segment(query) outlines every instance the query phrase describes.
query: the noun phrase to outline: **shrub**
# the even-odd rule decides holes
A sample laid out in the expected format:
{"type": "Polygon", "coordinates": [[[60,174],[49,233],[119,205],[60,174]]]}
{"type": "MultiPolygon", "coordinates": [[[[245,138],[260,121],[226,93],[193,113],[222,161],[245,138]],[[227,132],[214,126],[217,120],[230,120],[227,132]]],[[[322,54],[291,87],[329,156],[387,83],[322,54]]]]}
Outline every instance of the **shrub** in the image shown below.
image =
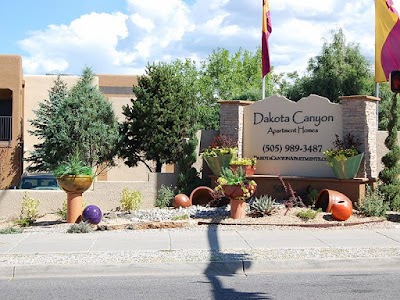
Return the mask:
{"type": "Polygon", "coordinates": [[[389,205],[388,201],[385,200],[385,195],[378,189],[374,189],[373,191],[371,187],[367,187],[365,198],[363,202],[357,206],[358,211],[359,209],[359,213],[367,217],[373,216],[382,217],[386,216],[386,213],[389,209],[389,205]]]}
{"type": "Polygon", "coordinates": [[[262,196],[258,198],[257,197],[252,200],[250,204],[250,211],[255,214],[263,216],[267,215],[271,215],[272,213],[276,208],[276,203],[274,198],[273,200],[271,196],[262,195],[264,196],[262,196]]]}
{"type": "Polygon", "coordinates": [[[73,224],[71,225],[67,231],[67,233],[88,233],[93,231],[93,230],[90,224],[86,222],[79,222],[81,223],[73,224]]]}
{"type": "Polygon", "coordinates": [[[296,213],[296,216],[304,220],[305,221],[307,221],[311,219],[315,219],[318,213],[322,211],[322,209],[320,208],[317,210],[310,209],[304,210],[302,210],[296,213]]]}
{"type": "Polygon", "coordinates": [[[143,198],[141,192],[139,191],[131,191],[127,188],[122,189],[121,208],[124,212],[125,211],[137,210],[142,202],[143,198]]]}
{"type": "Polygon", "coordinates": [[[20,217],[17,221],[16,219],[16,224],[21,225],[19,226],[26,227],[32,225],[38,216],[38,207],[40,203],[40,201],[36,199],[29,197],[28,193],[25,192],[23,196],[22,208],[20,217]]]}
{"type": "MultiPolygon", "coordinates": [[[[63,203],[62,208],[59,208],[56,212],[56,213],[62,220],[66,220],[67,218],[67,198],[63,203]]],[[[82,212],[87,205],[87,203],[83,201],[82,204],[82,212]]]]}
{"type": "Polygon", "coordinates": [[[172,202],[175,195],[175,193],[172,187],[173,186],[169,186],[161,185],[160,189],[158,190],[158,194],[155,205],[156,207],[163,208],[172,206],[172,202]]]}
{"type": "Polygon", "coordinates": [[[23,229],[14,227],[12,226],[8,226],[10,227],[7,227],[0,229],[0,234],[13,234],[22,233],[23,231],[23,229]]]}

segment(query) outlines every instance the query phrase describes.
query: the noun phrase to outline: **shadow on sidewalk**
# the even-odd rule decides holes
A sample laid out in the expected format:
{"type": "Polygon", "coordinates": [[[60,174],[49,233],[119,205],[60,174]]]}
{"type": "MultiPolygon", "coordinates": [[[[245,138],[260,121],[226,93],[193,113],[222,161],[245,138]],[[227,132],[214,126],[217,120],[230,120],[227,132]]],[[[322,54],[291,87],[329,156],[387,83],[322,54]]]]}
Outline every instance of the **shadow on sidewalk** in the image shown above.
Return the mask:
{"type": "Polygon", "coordinates": [[[242,292],[235,289],[231,288],[224,287],[219,277],[224,276],[234,276],[239,272],[243,272],[243,261],[247,258],[245,254],[229,253],[220,253],[220,246],[218,238],[218,225],[208,225],[207,230],[209,244],[210,248],[213,252],[210,262],[204,274],[205,274],[211,284],[212,284],[213,300],[226,299],[232,300],[237,299],[255,300],[268,299],[272,299],[262,292],[242,292]],[[233,260],[239,264],[229,264],[233,267],[229,270],[227,269],[216,268],[214,263],[213,265],[213,257],[217,257],[221,255],[228,256],[232,255],[233,260]]]}

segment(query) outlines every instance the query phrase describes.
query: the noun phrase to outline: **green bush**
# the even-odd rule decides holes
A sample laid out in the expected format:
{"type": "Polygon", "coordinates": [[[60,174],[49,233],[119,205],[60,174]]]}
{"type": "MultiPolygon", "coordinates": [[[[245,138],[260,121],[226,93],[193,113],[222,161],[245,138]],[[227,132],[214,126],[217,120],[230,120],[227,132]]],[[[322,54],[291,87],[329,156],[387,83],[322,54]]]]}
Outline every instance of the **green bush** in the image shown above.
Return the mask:
{"type": "Polygon", "coordinates": [[[139,209],[140,205],[141,204],[143,199],[142,195],[140,191],[131,191],[127,188],[124,188],[122,191],[121,205],[121,209],[124,211],[128,211],[135,210],[139,209]]]}
{"type": "Polygon", "coordinates": [[[40,203],[40,201],[36,199],[32,198],[25,192],[23,196],[22,208],[20,217],[15,223],[23,227],[26,227],[32,225],[38,216],[38,207],[40,203]]]}
{"type": "MultiPolygon", "coordinates": [[[[67,218],[67,198],[63,203],[62,208],[59,208],[56,212],[56,213],[62,220],[66,220],[67,218]]],[[[83,201],[82,202],[82,212],[87,205],[87,203],[83,201]]]]}
{"type": "Polygon", "coordinates": [[[81,223],[73,224],[71,225],[67,231],[67,233],[88,233],[93,231],[93,230],[90,224],[86,222],[79,222],[81,223]]]}
{"type": "Polygon", "coordinates": [[[371,187],[367,187],[365,198],[357,207],[359,213],[365,216],[369,217],[371,216],[384,217],[389,209],[389,202],[385,200],[384,194],[378,189],[371,190],[373,189],[371,187]]]}
{"type": "Polygon", "coordinates": [[[318,210],[309,209],[305,210],[302,210],[296,213],[296,216],[304,220],[305,221],[307,221],[311,219],[315,219],[319,212],[323,211],[322,210],[320,207],[318,210]]]}
{"type": "Polygon", "coordinates": [[[161,185],[160,189],[158,190],[158,194],[156,200],[155,206],[161,208],[169,207],[172,206],[172,202],[175,195],[174,189],[170,186],[161,185]]]}
{"type": "Polygon", "coordinates": [[[13,226],[10,226],[0,229],[0,234],[13,234],[22,233],[23,231],[23,229],[14,227],[13,226]]]}

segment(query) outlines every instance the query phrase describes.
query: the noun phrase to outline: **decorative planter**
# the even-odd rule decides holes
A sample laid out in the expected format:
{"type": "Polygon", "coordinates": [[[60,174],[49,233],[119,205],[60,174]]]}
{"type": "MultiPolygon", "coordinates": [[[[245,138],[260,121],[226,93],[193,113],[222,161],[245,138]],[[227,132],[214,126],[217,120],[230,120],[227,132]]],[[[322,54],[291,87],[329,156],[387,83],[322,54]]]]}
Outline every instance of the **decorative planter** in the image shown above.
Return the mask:
{"type": "Polygon", "coordinates": [[[59,185],[67,194],[67,223],[79,223],[82,219],[82,193],[90,187],[92,183],[92,177],[83,175],[79,175],[75,176],[71,175],[69,175],[56,178],[59,185]]]}
{"type": "MultiPolygon", "coordinates": [[[[245,203],[246,198],[244,198],[245,193],[241,185],[223,185],[222,188],[224,195],[230,199],[231,209],[231,218],[236,219],[244,218],[246,214],[246,201],[245,203]]],[[[244,188],[250,191],[250,196],[254,194],[256,187],[255,185],[248,185],[244,186],[244,188]]]]}
{"type": "Polygon", "coordinates": [[[63,176],[56,179],[60,187],[66,192],[78,193],[82,193],[88,189],[89,189],[91,185],[93,180],[91,176],[83,175],[78,175],[76,176],[70,175],[66,176],[63,176]]]}
{"type": "Polygon", "coordinates": [[[185,208],[191,206],[192,204],[188,196],[184,194],[177,194],[174,198],[172,203],[174,208],[178,208],[180,207],[185,208]]]}
{"type": "Polygon", "coordinates": [[[352,204],[351,200],[345,195],[335,190],[324,189],[319,192],[319,193],[316,199],[315,206],[318,210],[320,208],[325,212],[331,212],[333,204],[343,201],[350,202],[348,203],[352,204]]]}
{"type": "Polygon", "coordinates": [[[231,213],[231,218],[234,219],[241,219],[245,217],[246,215],[246,202],[243,200],[230,199],[231,213]]]}
{"type": "Polygon", "coordinates": [[[332,217],[336,220],[340,221],[344,221],[348,219],[352,214],[352,202],[350,201],[341,200],[332,204],[332,217]]]}
{"type": "Polygon", "coordinates": [[[210,168],[214,175],[219,176],[221,175],[221,170],[224,168],[229,168],[229,165],[231,160],[236,158],[237,154],[235,152],[234,154],[230,154],[219,156],[214,157],[208,156],[203,156],[203,157],[207,164],[210,168]]]}
{"type": "Polygon", "coordinates": [[[214,198],[213,196],[214,190],[209,187],[205,186],[200,186],[195,189],[194,189],[190,195],[190,202],[194,205],[206,205],[210,203],[214,198]]]}
{"type": "Polygon", "coordinates": [[[345,160],[329,159],[329,163],[333,171],[336,178],[341,179],[350,179],[354,178],[357,174],[362,160],[364,155],[364,153],[362,153],[355,156],[351,157],[350,157],[345,160]]]}
{"type": "Polygon", "coordinates": [[[242,169],[245,174],[245,176],[253,176],[255,173],[256,168],[255,166],[247,165],[230,165],[232,172],[235,172],[237,168],[242,168],[242,169]]]}

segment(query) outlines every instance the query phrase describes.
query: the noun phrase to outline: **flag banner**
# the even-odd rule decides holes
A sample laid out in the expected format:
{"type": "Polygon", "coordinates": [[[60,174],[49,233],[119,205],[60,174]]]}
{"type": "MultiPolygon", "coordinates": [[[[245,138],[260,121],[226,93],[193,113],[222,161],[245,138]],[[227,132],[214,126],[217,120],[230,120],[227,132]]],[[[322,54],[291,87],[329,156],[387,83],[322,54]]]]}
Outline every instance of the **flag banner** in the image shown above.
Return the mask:
{"type": "Polygon", "coordinates": [[[400,70],[400,20],[399,15],[393,5],[393,0],[375,0],[375,82],[388,82],[390,72],[394,70],[400,70]]]}
{"type": "Polygon", "coordinates": [[[263,0],[262,26],[262,54],[261,52],[262,58],[262,77],[263,77],[269,73],[271,69],[270,66],[270,62],[268,44],[268,38],[272,31],[270,12],[268,0],[263,0]]]}

